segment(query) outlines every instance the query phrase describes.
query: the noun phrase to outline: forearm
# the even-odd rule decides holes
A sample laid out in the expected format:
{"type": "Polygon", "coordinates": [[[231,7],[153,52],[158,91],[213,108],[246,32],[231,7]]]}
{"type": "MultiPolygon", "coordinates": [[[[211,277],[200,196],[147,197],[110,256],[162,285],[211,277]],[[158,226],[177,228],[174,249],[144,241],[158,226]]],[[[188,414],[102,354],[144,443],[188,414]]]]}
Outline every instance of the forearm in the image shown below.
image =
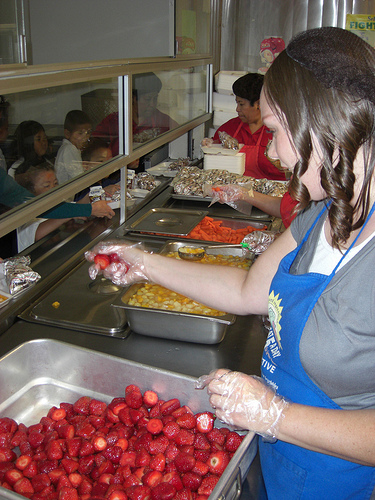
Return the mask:
{"type": "Polygon", "coordinates": [[[41,239],[53,231],[58,228],[64,223],[71,219],[67,218],[65,219],[51,219],[40,223],[36,231],[35,236],[35,241],[37,241],[41,239]]]}
{"type": "Polygon", "coordinates": [[[285,418],[282,420],[277,438],[298,446],[322,453],[335,456],[343,459],[370,466],[375,466],[375,410],[337,410],[320,408],[296,404],[291,404],[285,412],[285,418]]]}
{"type": "Polygon", "coordinates": [[[280,207],[282,197],[276,197],[268,195],[254,191],[253,193],[253,197],[249,200],[252,205],[270,215],[274,217],[281,218],[280,207]]]}
{"type": "Polygon", "coordinates": [[[245,270],[237,269],[232,267],[209,265],[189,262],[170,258],[154,254],[145,254],[145,265],[148,278],[152,281],[214,308],[230,313],[245,315],[251,313],[251,303],[244,304],[241,296],[243,285],[246,279],[247,273],[245,270]]]}

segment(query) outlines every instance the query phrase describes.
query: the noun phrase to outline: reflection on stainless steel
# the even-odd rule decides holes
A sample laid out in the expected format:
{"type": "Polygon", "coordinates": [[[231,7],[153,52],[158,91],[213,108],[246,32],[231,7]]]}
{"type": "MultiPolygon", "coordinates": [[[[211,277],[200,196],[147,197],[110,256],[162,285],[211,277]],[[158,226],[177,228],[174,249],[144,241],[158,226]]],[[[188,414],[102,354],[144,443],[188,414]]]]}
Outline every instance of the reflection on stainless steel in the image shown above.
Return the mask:
{"type": "Polygon", "coordinates": [[[138,218],[135,222],[131,223],[128,227],[131,231],[138,231],[156,233],[160,232],[157,226],[163,226],[163,233],[168,233],[176,235],[187,235],[209,212],[205,210],[168,209],[170,208],[153,208],[146,213],[138,218]]]}
{"type": "Polygon", "coordinates": [[[94,281],[90,280],[88,272],[89,263],[85,261],[39,299],[21,314],[21,318],[31,321],[101,334],[125,338],[129,333],[125,311],[109,307],[115,295],[122,288],[101,277],[94,281]]]}

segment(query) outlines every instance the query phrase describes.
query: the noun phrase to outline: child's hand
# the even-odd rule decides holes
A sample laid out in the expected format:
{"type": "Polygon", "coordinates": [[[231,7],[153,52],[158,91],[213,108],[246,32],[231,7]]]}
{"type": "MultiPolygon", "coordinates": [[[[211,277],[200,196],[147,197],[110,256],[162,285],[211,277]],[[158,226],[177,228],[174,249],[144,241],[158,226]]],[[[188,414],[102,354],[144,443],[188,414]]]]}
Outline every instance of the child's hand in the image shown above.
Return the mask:
{"type": "Polygon", "coordinates": [[[92,208],[91,216],[92,215],[96,217],[106,217],[110,219],[115,215],[115,213],[105,200],[101,200],[91,204],[92,208]]]}

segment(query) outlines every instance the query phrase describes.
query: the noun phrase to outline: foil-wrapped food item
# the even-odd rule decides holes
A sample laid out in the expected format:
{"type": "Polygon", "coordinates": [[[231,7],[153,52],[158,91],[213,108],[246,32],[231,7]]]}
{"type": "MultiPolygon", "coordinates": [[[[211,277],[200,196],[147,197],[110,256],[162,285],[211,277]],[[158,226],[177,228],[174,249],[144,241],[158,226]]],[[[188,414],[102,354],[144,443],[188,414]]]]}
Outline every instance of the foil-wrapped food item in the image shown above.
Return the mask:
{"type": "Polygon", "coordinates": [[[31,260],[30,256],[21,256],[19,257],[14,257],[4,260],[4,273],[6,282],[9,289],[9,293],[13,295],[35,284],[41,277],[38,273],[32,270],[30,266],[31,260]]]}
{"type": "Polygon", "coordinates": [[[142,189],[150,191],[154,189],[157,185],[156,180],[154,176],[147,172],[141,172],[135,176],[132,181],[132,188],[135,189],[142,189]]]}
{"type": "Polygon", "coordinates": [[[148,141],[156,137],[161,134],[161,132],[160,128],[155,127],[155,128],[146,129],[138,133],[133,135],[133,142],[138,143],[143,143],[148,141]]]}
{"type": "Polygon", "coordinates": [[[168,170],[173,171],[180,171],[182,168],[191,166],[191,162],[190,158],[180,158],[178,159],[173,161],[169,164],[168,169],[168,170]]]}
{"type": "Polygon", "coordinates": [[[224,149],[225,148],[226,149],[239,150],[239,144],[238,140],[234,138],[227,133],[222,131],[218,133],[220,141],[224,149]]]}
{"type": "Polygon", "coordinates": [[[236,184],[250,186],[254,191],[275,196],[283,196],[288,188],[286,183],[278,181],[274,181],[266,179],[256,179],[220,169],[202,170],[197,167],[190,166],[181,169],[171,183],[175,194],[184,195],[188,195],[204,197],[210,195],[209,189],[207,192],[207,186],[225,184],[236,184]]]}

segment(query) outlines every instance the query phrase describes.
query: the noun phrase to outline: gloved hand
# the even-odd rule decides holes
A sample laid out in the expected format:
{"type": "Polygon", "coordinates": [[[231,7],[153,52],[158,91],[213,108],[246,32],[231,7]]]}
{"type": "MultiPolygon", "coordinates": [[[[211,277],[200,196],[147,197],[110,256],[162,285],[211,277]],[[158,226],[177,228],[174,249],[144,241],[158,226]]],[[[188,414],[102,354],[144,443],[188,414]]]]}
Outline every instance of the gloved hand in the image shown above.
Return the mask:
{"type": "Polygon", "coordinates": [[[204,138],[201,142],[201,146],[204,147],[210,147],[212,146],[214,142],[212,138],[204,138]]]}
{"type": "Polygon", "coordinates": [[[114,283],[121,286],[126,286],[138,282],[148,281],[148,277],[145,269],[144,258],[147,253],[142,247],[141,243],[132,243],[113,241],[104,241],[95,246],[92,250],[85,253],[85,259],[94,264],[89,269],[89,274],[92,280],[99,274],[103,274],[105,278],[109,279],[114,283]],[[104,269],[100,269],[95,262],[95,255],[102,254],[111,255],[116,254],[118,258],[104,269]]]}
{"type": "Polygon", "coordinates": [[[222,185],[213,185],[212,190],[213,203],[217,201],[222,204],[227,203],[227,204],[236,201],[246,201],[251,203],[251,198],[254,198],[253,190],[250,184],[243,186],[236,184],[226,184],[222,185]]]}
{"type": "Polygon", "coordinates": [[[246,256],[246,253],[259,255],[265,251],[270,245],[280,234],[275,232],[269,231],[254,231],[247,235],[243,238],[242,243],[246,243],[247,247],[243,247],[244,256],[246,256]]]}
{"type": "Polygon", "coordinates": [[[221,369],[199,378],[196,385],[199,390],[206,387],[210,398],[210,403],[215,410],[217,417],[225,423],[236,427],[253,431],[264,437],[273,439],[277,438],[279,426],[284,417],[284,413],[290,404],[283,398],[275,393],[272,387],[266,384],[261,378],[227,370],[221,369]]]}

